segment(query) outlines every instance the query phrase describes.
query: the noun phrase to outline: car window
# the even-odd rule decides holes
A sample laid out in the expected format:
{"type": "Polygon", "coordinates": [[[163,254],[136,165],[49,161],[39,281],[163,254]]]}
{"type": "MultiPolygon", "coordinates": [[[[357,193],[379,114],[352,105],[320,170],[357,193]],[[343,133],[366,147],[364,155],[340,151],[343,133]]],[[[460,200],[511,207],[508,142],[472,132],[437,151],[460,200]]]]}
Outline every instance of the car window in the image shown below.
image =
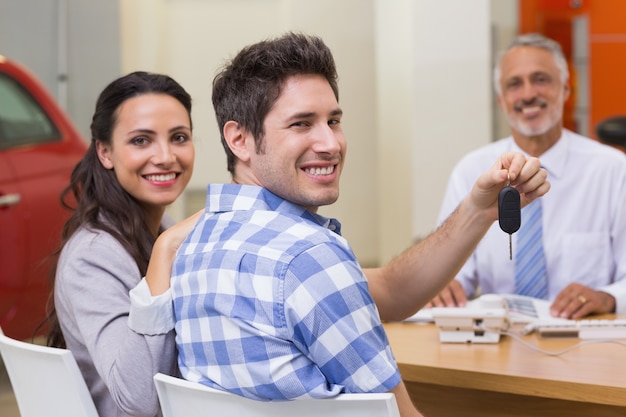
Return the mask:
{"type": "Polygon", "coordinates": [[[12,148],[18,146],[59,140],[60,136],[58,131],[44,111],[37,103],[30,93],[13,79],[5,74],[0,74],[0,149],[12,148]]]}

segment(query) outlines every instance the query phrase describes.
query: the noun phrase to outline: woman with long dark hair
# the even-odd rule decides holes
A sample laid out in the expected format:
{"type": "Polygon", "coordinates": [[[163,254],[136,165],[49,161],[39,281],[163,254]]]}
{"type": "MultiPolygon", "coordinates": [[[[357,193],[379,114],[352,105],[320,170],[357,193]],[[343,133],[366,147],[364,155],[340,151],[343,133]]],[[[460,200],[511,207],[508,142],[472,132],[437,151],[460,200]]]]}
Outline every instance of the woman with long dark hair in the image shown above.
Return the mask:
{"type": "Polygon", "coordinates": [[[137,286],[148,273],[169,275],[173,254],[188,229],[185,225],[163,232],[172,222],[164,217],[166,207],[181,194],[191,178],[194,158],[194,146],[192,142],[191,97],[174,79],[165,75],[142,72],[134,72],[114,80],[104,89],[98,98],[91,126],[91,143],[85,156],[74,169],[69,186],[64,193],[64,198],[71,194],[77,203],[62,232],[62,241],[54,271],[54,284],[49,320],[48,345],[69,348],[73,352],[93,397],[101,417],[122,416],[153,416],[161,414],[152,378],[157,371],[176,375],[176,353],[173,332],[150,336],[136,333],[129,328],[130,290],[137,286]]]}

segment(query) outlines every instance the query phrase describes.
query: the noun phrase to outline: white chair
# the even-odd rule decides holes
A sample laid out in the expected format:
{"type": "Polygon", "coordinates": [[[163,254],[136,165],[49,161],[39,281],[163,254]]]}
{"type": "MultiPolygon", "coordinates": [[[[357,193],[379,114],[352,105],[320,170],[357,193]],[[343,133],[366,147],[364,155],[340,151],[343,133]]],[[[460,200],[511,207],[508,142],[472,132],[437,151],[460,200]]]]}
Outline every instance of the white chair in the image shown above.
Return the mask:
{"type": "Polygon", "coordinates": [[[350,417],[400,417],[394,393],[385,393],[341,394],[335,397],[327,399],[305,399],[290,401],[268,402],[256,401],[223,391],[213,389],[201,384],[158,373],[154,377],[158,395],[164,417],[211,417],[215,416],[234,417],[350,417]]]}
{"type": "Polygon", "coordinates": [[[5,335],[0,328],[0,352],[9,377],[14,394],[16,398],[21,417],[40,417],[44,416],[63,417],[98,417],[97,411],[84,379],[72,354],[69,350],[37,345],[13,339],[5,335]]]}

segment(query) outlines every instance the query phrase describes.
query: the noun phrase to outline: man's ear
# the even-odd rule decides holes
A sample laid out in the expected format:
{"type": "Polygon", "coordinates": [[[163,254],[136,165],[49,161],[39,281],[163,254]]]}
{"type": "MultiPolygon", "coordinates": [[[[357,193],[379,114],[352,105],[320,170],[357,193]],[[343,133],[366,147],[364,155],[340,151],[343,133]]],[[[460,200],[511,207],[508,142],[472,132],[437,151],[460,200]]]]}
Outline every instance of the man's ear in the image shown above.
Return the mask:
{"type": "Polygon", "coordinates": [[[567,83],[565,83],[564,88],[564,102],[567,101],[570,96],[571,92],[571,89],[569,84],[567,83]]]}
{"type": "Polygon", "coordinates": [[[107,169],[113,169],[113,163],[110,156],[111,153],[110,146],[105,144],[100,141],[96,140],[95,145],[96,143],[96,150],[98,158],[103,166],[107,169]]]}
{"type": "Polygon", "coordinates": [[[499,108],[504,112],[506,113],[506,109],[504,105],[502,95],[497,95],[496,98],[497,103],[499,108]]]}
{"type": "Polygon", "coordinates": [[[225,140],[230,149],[240,161],[247,162],[250,158],[251,149],[249,147],[250,143],[249,138],[254,143],[250,133],[243,129],[241,127],[238,122],[232,120],[225,123],[223,131],[225,140]]]}

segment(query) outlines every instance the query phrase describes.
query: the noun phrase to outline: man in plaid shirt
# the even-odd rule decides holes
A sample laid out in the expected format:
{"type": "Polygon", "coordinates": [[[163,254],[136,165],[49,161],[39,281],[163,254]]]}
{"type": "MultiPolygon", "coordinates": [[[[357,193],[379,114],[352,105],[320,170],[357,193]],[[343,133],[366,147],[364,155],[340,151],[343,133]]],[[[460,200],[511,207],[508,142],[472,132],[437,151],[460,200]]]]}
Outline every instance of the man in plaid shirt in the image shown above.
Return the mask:
{"type": "MultiPolygon", "coordinates": [[[[419,266],[430,250],[444,252],[437,237],[421,248],[422,256],[410,250],[387,266],[364,273],[346,240],[340,236],[340,222],[317,214],[318,207],[334,203],[339,195],[339,180],[345,159],[346,143],[341,127],[342,111],[338,104],[337,76],[332,54],[320,38],[290,32],[279,38],[259,42],[240,51],[213,82],[213,102],[233,184],[209,185],[206,210],[179,250],[173,266],[172,287],[180,368],[184,378],[258,400],[285,400],[305,397],[324,398],[343,392],[394,392],[402,416],[419,416],[406,391],[382,326],[370,286],[378,286],[397,269],[424,270],[427,277],[460,267],[487,226],[494,221],[497,194],[509,172],[529,201],[548,190],[537,160],[528,163],[522,155],[504,155],[489,173],[478,179],[478,189],[451,219],[452,225],[441,227],[444,234],[462,225],[471,236],[452,246],[450,266],[433,265],[434,272],[419,266]]],[[[425,294],[419,299],[424,302],[448,281],[440,279],[423,285],[425,294]]],[[[389,313],[393,308],[381,296],[382,307],[389,313]]],[[[399,303],[419,307],[415,301],[403,300],[399,303]]],[[[407,308],[402,306],[396,314],[406,316],[407,308]]]]}

